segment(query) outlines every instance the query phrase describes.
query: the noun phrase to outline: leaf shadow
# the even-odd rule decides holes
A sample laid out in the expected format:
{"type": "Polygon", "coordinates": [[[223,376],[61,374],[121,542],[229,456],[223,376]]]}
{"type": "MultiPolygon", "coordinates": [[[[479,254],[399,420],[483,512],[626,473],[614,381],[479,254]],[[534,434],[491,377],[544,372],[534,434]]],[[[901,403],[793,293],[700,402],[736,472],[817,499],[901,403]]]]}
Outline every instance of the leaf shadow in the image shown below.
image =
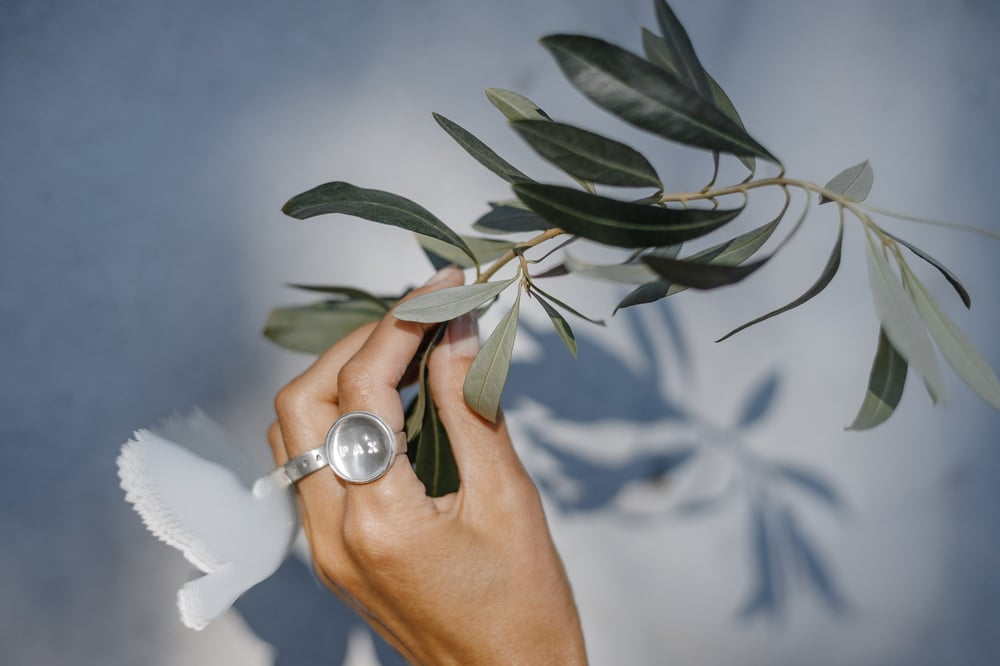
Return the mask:
{"type": "Polygon", "coordinates": [[[804,527],[798,511],[806,502],[836,515],[848,508],[833,482],[817,469],[763,457],[746,446],[744,431],[760,425],[779,404],[780,374],[773,371],[762,376],[747,392],[731,428],[717,428],[664,389],[659,375],[663,353],[685,355],[683,364],[672,358],[670,367],[687,376],[696,370],[668,305],[658,309],[672,341],[655,341],[636,316],[624,311],[621,325],[631,327],[643,357],[651,361],[635,370],[600,345],[584,337],[577,338],[580,362],[567,356],[555,332],[528,327],[545,358],[544,363],[513,363],[506,396],[512,405],[523,399],[543,406],[545,417],[527,425],[531,443],[551,461],[552,469],[536,475],[537,484],[563,515],[606,512],[620,521],[647,521],[671,515],[691,520],[703,519],[743,498],[747,515],[747,559],[750,573],[749,592],[736,617],[745,621],[757,617],[779,618],[787,612],[792,588],[810,591],[833,615],[844,615],[851,609],[819,543],[804,527]],[[658,513],[636,514],[623,510],[616,501],[628,489],[640,485],[656,491],[672,492],[672,480],[681,478],[711,448],[732,458],[741,480],[724,489],[680,500],[658,513]],[[644,432],[643,440],[656,446],[621,459],[597,459],[582,449],[576,450],[553,434],[556,427],[574,427],[581,437],[593,436],[603,422],[617,422],[635,432],[644,432]],[[704,441],[677,437],[677,432],[708,430],[704,441]]]}

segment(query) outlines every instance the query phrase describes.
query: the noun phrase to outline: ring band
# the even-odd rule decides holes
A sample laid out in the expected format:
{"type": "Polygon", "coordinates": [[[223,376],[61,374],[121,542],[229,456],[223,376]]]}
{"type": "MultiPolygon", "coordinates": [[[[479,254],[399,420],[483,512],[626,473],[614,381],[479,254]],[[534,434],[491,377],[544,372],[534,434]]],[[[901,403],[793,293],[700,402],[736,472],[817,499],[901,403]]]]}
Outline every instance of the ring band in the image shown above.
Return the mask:
{"type": "Polygon", "coordinates": [[[376,480],[385,474],[397,456],[406,452],[406,438],[404,432],[394,432],[388,424],[376,415],[362,410],[343,414],[329,429],[323,445],[289,459],[281,468],[291,484],[297,482],[306,476],[329,466],[338,477],[350,483],[368,483],[376,480]]]}

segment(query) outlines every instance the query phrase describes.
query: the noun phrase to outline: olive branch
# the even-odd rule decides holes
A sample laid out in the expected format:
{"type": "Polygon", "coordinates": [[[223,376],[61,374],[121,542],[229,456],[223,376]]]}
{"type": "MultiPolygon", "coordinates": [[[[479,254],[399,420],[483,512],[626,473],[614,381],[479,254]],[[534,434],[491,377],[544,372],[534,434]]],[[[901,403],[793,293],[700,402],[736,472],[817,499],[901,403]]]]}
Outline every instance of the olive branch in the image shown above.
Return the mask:
{"type": "Polygon", "coordinates": [[[895,213],[865,203],[875,176],[867,160],[844,170],[824,185],[786,176],[784,164],[748,133],[730,98],[701,64],[681,23],[664,0],[654,0],[660,35],[642,29],[644,58],[595,37],[557,33],[541,40],[571,84],[588,99],[628,123],[661,138],[710,151],[714,166],[711,181],[699,191],[668,193],[649,159],[625,143],[554,119],[528,98],[512,91],[490,88],[485,94],[519,136],[543,158],[566,173],[579,187],[537,182],[455,122],[435,112],[434,119],[469,155],[510,185],[514,197],[495,203],[472,227],[485,236],[460,235],[420,205],[399,195],[340,182],[326,183],[295,196],[284,205],[283,212],[299,220],[327,214],[344,214],[412,231],[435,267],[453,264],[476,271],[472,284],[435,291],[394,306],[400,296],[377,296],[355,287],[294,285],[329,296],[321,303],[273,310],[264,334],[289,349],[318,354],[355,328],[390,311],[401,320],[438,324],[417,361],[418,392],[407,408],[406,430],[416,471],[433,496],[456,490],[459,475],[427,381],[427,357],[441,338],[448,320],[491,307],[504,292],[515,289],[514,303],[486,339],[467,376],[463,393],[469,406],[490,422],[497,418],[517,331],[522,294],[538,302],[568,350],[576,357],[576,340],[567,315],[604,326],[540,287],[539,281],[571,274],[633,286],[616,309],[654,302],[688,289],[709,290],[739,283],[767,264],[806,222],[814,202],[835,204],[839,214],[837,239],[817,280],[796,299],[728,332],[719,341],[806,303],[828,287],[841,265],[844,228],[850,217],[863,229],[871,291],[880,326],[877,347],[862,405],[848,429],[863,430],[884,423],[898,406],[910,367],[919,375],[935,404],[947,397],[934,346],[961,379],[991,405],[1000,409],[1000,381],[968,338],[944,313],[905,259],[911,254],[933,266],[955,290],[967,309],[972,306],[968,291],[948,268],[921,249],[881,228],[872,217],[878,215],[996,235],[988,231],[895,213]],[[683,256],[683,245],[723,228],[743,215],[753,192],[766,188],[781,191],[785,204],[771,220],[725,241],[683,256]],[[580,240],[628,250],[628,258],[615,264],[590,264],[579,259],[567,248],[580,240]],[[757,255],[790,211],[793,190],[805,194],[803,207],[784,237],[766,257],[757,255]],[[749,172],[742,182],[717,187],[721,155],[735,156],[749,172]],[[637,200],[599,195],[598,187],[653,189],[637,200]],[[756,178],[759,161],[774,165],[778,175],[756,178]],[[559,252],[559,263],[539,271],[534,269],[559,252]],[[515,275],[500,280],[497,273],[512,264],[515,275]],[[524,241],[498,238],[530,233],[524,241]]]}

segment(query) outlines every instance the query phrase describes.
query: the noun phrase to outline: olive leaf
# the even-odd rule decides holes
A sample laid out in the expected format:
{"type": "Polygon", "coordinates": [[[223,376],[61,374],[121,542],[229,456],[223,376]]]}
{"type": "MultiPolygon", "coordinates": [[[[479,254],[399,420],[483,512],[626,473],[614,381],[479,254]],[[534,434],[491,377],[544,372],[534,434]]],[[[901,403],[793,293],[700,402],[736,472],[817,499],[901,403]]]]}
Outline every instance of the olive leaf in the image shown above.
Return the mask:
{"type": "Polygon", "coordinates": [[[673,65],[679,79],[689,83],[692,88],[707,99],[712,98],[707,73],[696,54],[687,32],[667,3],[662,0],[656,0],[655,7],[657,22],[663,37],[663,42],[667,50],[669,60],[673,65]]]}
{"type": "Polygon", "coordinates": [[[441,289],[417,296],[402,303],[393,310],[393,315],[398,319],[409,321],[428,323],[448,321],[473,310],[484,303],[496,297],[517,280],[519,275],[504,281],[479,283],[441,289]]]}
{"type": "Polygon", "coordinates": [[[389,312],[392,304],[399,298],[393,297],[381,297],[359,288],[336,285],[309,285],[292,283],[287,286],[300,290],[344,296],[350,299],[368,301],[374,304],[385,312],[389,312]]]}
{"type": "Polygon", "coordinates": [[[265,326],[264,336],[285,349],[317,355],[322,353],[332,345],[364,324],[381,319],[386,313],[385,307],[365,298],[319,302],[308,305],[277,308],[271,312],[265,326]]]}
{"type": "MultiPolygon", "coordinates": [[[[473,229],[485,233],[496,233],[501,234],[537,231],[542,231],[553,227],[550,223],[544,220],[532,211],[519,206],[491,203],[492,210],[481,217],[472,225],[473,229]]],[[[521,201],[516,202],[522,206],[521,201]]]]}
{"type": "Polygon", "coordinates": [[[650,268],[641,262],[633,261],[618,264],[602,265],[591,264],[578,259],[566,251],[563,256],[563,266],[572,274],[612,282],[636,285],[643,284],[657,279],[657,274],[650,268]]]}
{"type": "Polygon", "coordinates": [[[912,244],[899,237],[887,232],[883,232],[888,236],[911,251],[917,256],[930,264],[939,271],[952,286],[958,294],[967,309],[971,308],[971,298],[967,290],[954,274],[945,266],[925,252],[912,244]]]}
{"type": "Polygon", "coordinates": [[[673,259],[651,255],[644,255],[641,260],[664,279],[676,284],[702,290],[708,290],[738,283],[766,264],[770,257],[747,264],[731,266],[721,264],[705,263],[683,259],[673,259]]]}
{"type": "Polygon", "coordinates": [[[492,422],[496,422],[499,412],[501,395],[508,375],[513,347],[518,326],[518,316],[521,293],[520,289],[513,305],[484,343],[469,369],[463,387],[463,395],[467,404],[482,417],[492,422]]]}
{"type": "Polygon", "coordinates": [[[474,254],[476,261],[472,262],[464,253],[458,251],[452,246],[430,237],[417,235],[417,241],[425,251],[438,257],[448,264],[454,264],[463,268],[469,268],[496,260],[508,252],[515,245],[513,242],[467,236],[460,236],[474,254]]]}
{"type": "Polygon", "coordinates": [[[488,88],[485,92],[489,101],[510,121],[521,120],[552,120],[549,116],[531,100],[515,92],[498,88],[488,88]]]}
{"type": "Polygon", "coordinates": [[[542,44],[552,53],[563,72],[574,86],[595,103],[632,124],[668,139],[693,146],[739,155],[756,155],[780,165],[780,161],[706,99],[665,70],[617,46],[596,38],[579,35],[552,35],[542,39],[542,44]]]}
{"type": "Polygon", "coordinates": [[[862,404],[853,422],[847,429],[852,430],[863,430],[872,428],[882,423],[890,417],[898,405],[904,389],[908,368],[906,360],[893,346],[885,334],[885,330],[880,328],[877,348],[869,377],[867,390],[862,404]]]}
{"type": "MultiPolygon", "coordinates": [[[[417,393],[408,407],[405,414],[405,430],[408,443],[416,442],[425,421],[425,411],[428,400],[429,390],[427,382],[427,369],[430,356],[443,338],[447,329],[447,324],[436,327],[426,338],[426,343],[421,350],[417,370],[417,393]]],[[[415,444],[409,446],[407,451],[412,463],[415,459],[415,444]]]]}
{"type": "Polygon", "coordinates": [[[629,248],[672,245],[704,235],[724,225],[739,215],[742,209],[673,209],[621,201],[561,186],[536,183],[517,183],[513,188],[518,197],[539,215],[568,233],[609,245],[629,248]]]}
{"type": "Polygon", "coordinates": [[[519,170],[510,164],[475,136],[457,124],[445,117],[437,113],[433,113],[433,117],[442,128],[470,155],[488,169],[501,178],[511,183],[532,180],[519,170]]]}
{"type": "Polygon", "coordinates": [[[577,355],[577,345],[573,331],[569,324],[559,311],[545,300],[536,290],[534,296],[537,301],[542,307],[550,319],[557,334],[575,359],[577,355]]]}
{"type": "Polygon", "coordinates": [[[385,191],[360,188],[345,182],[331,182],[316,187],[292,198],[282,207],[283,213],[297,219],[305,219],[320,215],[337,213],[355,216],[366,220],[398,227],[423,235],[433,237],[457,247],[470,257],[474,259],[471,251],[456,233],[431,213],[411,200],[385,191]]]}
{"type": "Polygon", "coordinates": [[[536,294],[540,294],[550,301],[577,317],[600,326],[606,326],[604,321],[591,318],[583,314],[568,304],[549,293],[539,288],[536,284],[532,283],[531,288],[532,292],[536,294]]]}
{"type": "Polygon", "coordinates": [[[830,283],[838,271],[841,263],[843,236],[843,224],[839,228],[837,240],[824,268],[817,280],[806,292],[786,305],[771,311],[736,328],[720,338],[715,342],[721,342],[741,331],[752,326],[801,306],[822,292],[830,283]]]}
{"type": "MultiPolygon", "coordinates": [[[[681,77],[674,63],[673,56],[667,42],[661,37],[643,28],[642,33],[643,50],[648,60],[653,64],[659,66],[681,79],[681,77]]],[[[705,71],[711,93],[706,98],[712,101],[718,110],[745,131],[745,126],[729,96],[710,74],[705,71]]],[[[751,176],[755,173],[756,161],[753,156],[742,155],[737,157],[750,171],[751,176]]]]}
{"type": "MultiPolygon", "coordinates": [[[[868,195],[873,183],[873,171],[868,161],[867,160],[842,171],[825,185],[824,189],[840,195],[849,200],[859,202],[864,200],[868,195]]],[[[820,205],[833,200],[821,194],[820,205]]]]}
{"type": "Polygon", "coordinates": [[[870,287],[877,315],[888,339],[913,369],[921,376],[934,402],[946,400],[946,390],[926,328],[911,297],[893,272],[881,247],[867,230],[865,234],[870,287]]]}
{"type": "Polygon", "coordinates": [[[426,393],[426,404],[423,414],[423,422],[418,435],[412,445],[416,450],[414,457],[414,471],[423,484],[428,497],[438,497],[457,491],[460,484],[459,472],[448,434],[442,423],[432,390],[428,383],[424,389],[426,393]]]}
{"type": "Polygon", "coordinates": [[[988,364],[965,334],[951,321],[905,262],[900,262],[904,286],[912,298],[919,313],[942,355],[963,381],[993,407],[1000,409],[1000,382],[988,364]]]}
{"type": "Polygon", "coordinates": [[[574,126],[545,120],[518,120],[511,123],[512,127],[543,157],[576,178],[613,186],[632,187],[652,187],[662,190],[662,184],[653,167],[641,153],[622,143],[574,126]]]}

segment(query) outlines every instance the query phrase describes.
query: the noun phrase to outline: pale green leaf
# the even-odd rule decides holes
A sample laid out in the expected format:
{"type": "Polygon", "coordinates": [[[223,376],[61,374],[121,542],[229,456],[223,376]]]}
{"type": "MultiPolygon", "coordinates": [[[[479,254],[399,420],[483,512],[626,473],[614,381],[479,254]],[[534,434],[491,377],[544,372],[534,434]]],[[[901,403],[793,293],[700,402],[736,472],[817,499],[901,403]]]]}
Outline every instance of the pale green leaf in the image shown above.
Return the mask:
{"type": "Polygon", "coordinates": [[[574,177],[602,184],[625,187],[651,187],[662,189],[662,184],[653,167],[641,153],[624,144],[595,133],[569,125],[545,120],[521,120],[512,122],[512,127],[543,157],[574,177]]]}
{"type": "Polygon", "coordinates": [[[465,268],[472,268],[477,264],[481,265],[498,259],[514,247],[514,243],[498,240],[467,236],[460,236],[475,256],[476,262],[472,262],[464,253],[458,251],[451,245],[429,237],[417,235],[417,240],[423,249],[441,258],[447,262],[465,268]]]}
{"type": "Polygon", "coordinates": [[[511,183],[531,180],[515,167],[510,164],[480,140],[462,127],[440,114],[434,113],[433,117],[442,128],[470,155],[488,169],[501,178],[511,183]]]}
{"type": "MultiPolygon", "coordinates": [[[[868,196],[873,183],[873,171],[868,161],[867,160],[844,170],[828,182],[823,188],[829,191],[840,195],[850,201],[861,202],[868,196]]],[[[822,195],[819,200],[822,205],[832,200],[822,195]]]]}
{"type": "Polygon", "coordinates": [[[339,213],[354,216],[375,222],[403,228],[416,233],[436,238],[459,248],[471,257],[471,251],[456,233],[431,213],[411,200],[391,193],[378,190],[360,188],[345,182],[331,182],[316,187],[292,198],[281,208],[285,214],[298,219],[307,219],[318,215],[339,213]]]}
{"type": "Polygon", "coordinates": [[[417,296],[398,305],[392,312],[395,317],[402,320],[426,323],[448,321],[473,310],[484,303],[496,297],[517,280],[518,275],[508,280],[465,285],[441,289],[417,296]]]}
{"type": "Polygon", "coordinates": [[[904,261],[900,263],[905,287],[916,305],[917,309],[943,356],[963,381],[993,407],[1000,409],[1000,382],[991,368],[966,335],[949,319],[916,276],[904,261]]]}
{"type": "Polygon", "coordinates": [[[876,312],[887,337],[893,346],[924,381],[933,401],[946,401],[946,388],[924,323],[911,297],[904,288],[900,280],[892,270],[880,244],[866,230],[867,258],[870,285],[876,312]]]}
{"type": "Polygon", "coordinates": [[[485,93],[489,101],[510,121],[523,120],[552,120],[549,116],[531,100],[515,92],[498,88],[488,88],[485,93]]]}
{"type": "Polygon", "coordinates": [[[317,355],[321,354],[332,345],[364,324],[381,319],[385,313],[385,309],[369,300],[347,300],[343,301],[326,301],[308,305],[278,308],[272,311],[265,326],[264,335],[273,342],[286,349],[317,355]]]}
{"type": "Polygon", "coordinates": [[[563,264],[569,272],[580,276],[612,282],[636,285],[643,284],[658,279],[657,274],[643,263],[634,262],[606,265],[591,264],[578,259],[566,251],[564,255],[563,264]]]}
{"type": "Polygon", "coordinates": [[[575,359],[577,355],[577,346],[574,334],[570,326],[563,316],[556,309],[537,293],[534,293],[535,298],[543,308],[550,319],[557,334],[575,359]]]}
{"type": "Polygon", "coordinates": [[[884,329],[880,329],[877,349],[870,372],[867,390],[862,404],[853,422],[847,429],[852,430],[865,430],[875,427],[889,418],[899,404],[904,388],[908,370],[907,362],[891,344],[885,334],[884,329]]]}
{"type": "MultiPolygon", "coordinates": [[[[390,298],[377,296],[359,288],[336,285],[319,285],[289,284],[288,286],[294,288],[307,291],[343,296],[349,299],[364,300],[369,301],[387,312],[391,309],[391,305],[398,299],[394,297],[390,298]]],[[[439,241],[436,241],[454,250],[453,246],[439,241]]],[[[458,252],[456,253],[464,257],[464,253],[458,252]]]]}
{"type": "Polygon", "coordinates": [[[496,422],[499,412],[501,395],[507,378],[518,325],[520,290],[514,304],[487,339],[468,370],[463,388],[463,393],[466,403],[481,416],[491,422],[496,422]]]}

